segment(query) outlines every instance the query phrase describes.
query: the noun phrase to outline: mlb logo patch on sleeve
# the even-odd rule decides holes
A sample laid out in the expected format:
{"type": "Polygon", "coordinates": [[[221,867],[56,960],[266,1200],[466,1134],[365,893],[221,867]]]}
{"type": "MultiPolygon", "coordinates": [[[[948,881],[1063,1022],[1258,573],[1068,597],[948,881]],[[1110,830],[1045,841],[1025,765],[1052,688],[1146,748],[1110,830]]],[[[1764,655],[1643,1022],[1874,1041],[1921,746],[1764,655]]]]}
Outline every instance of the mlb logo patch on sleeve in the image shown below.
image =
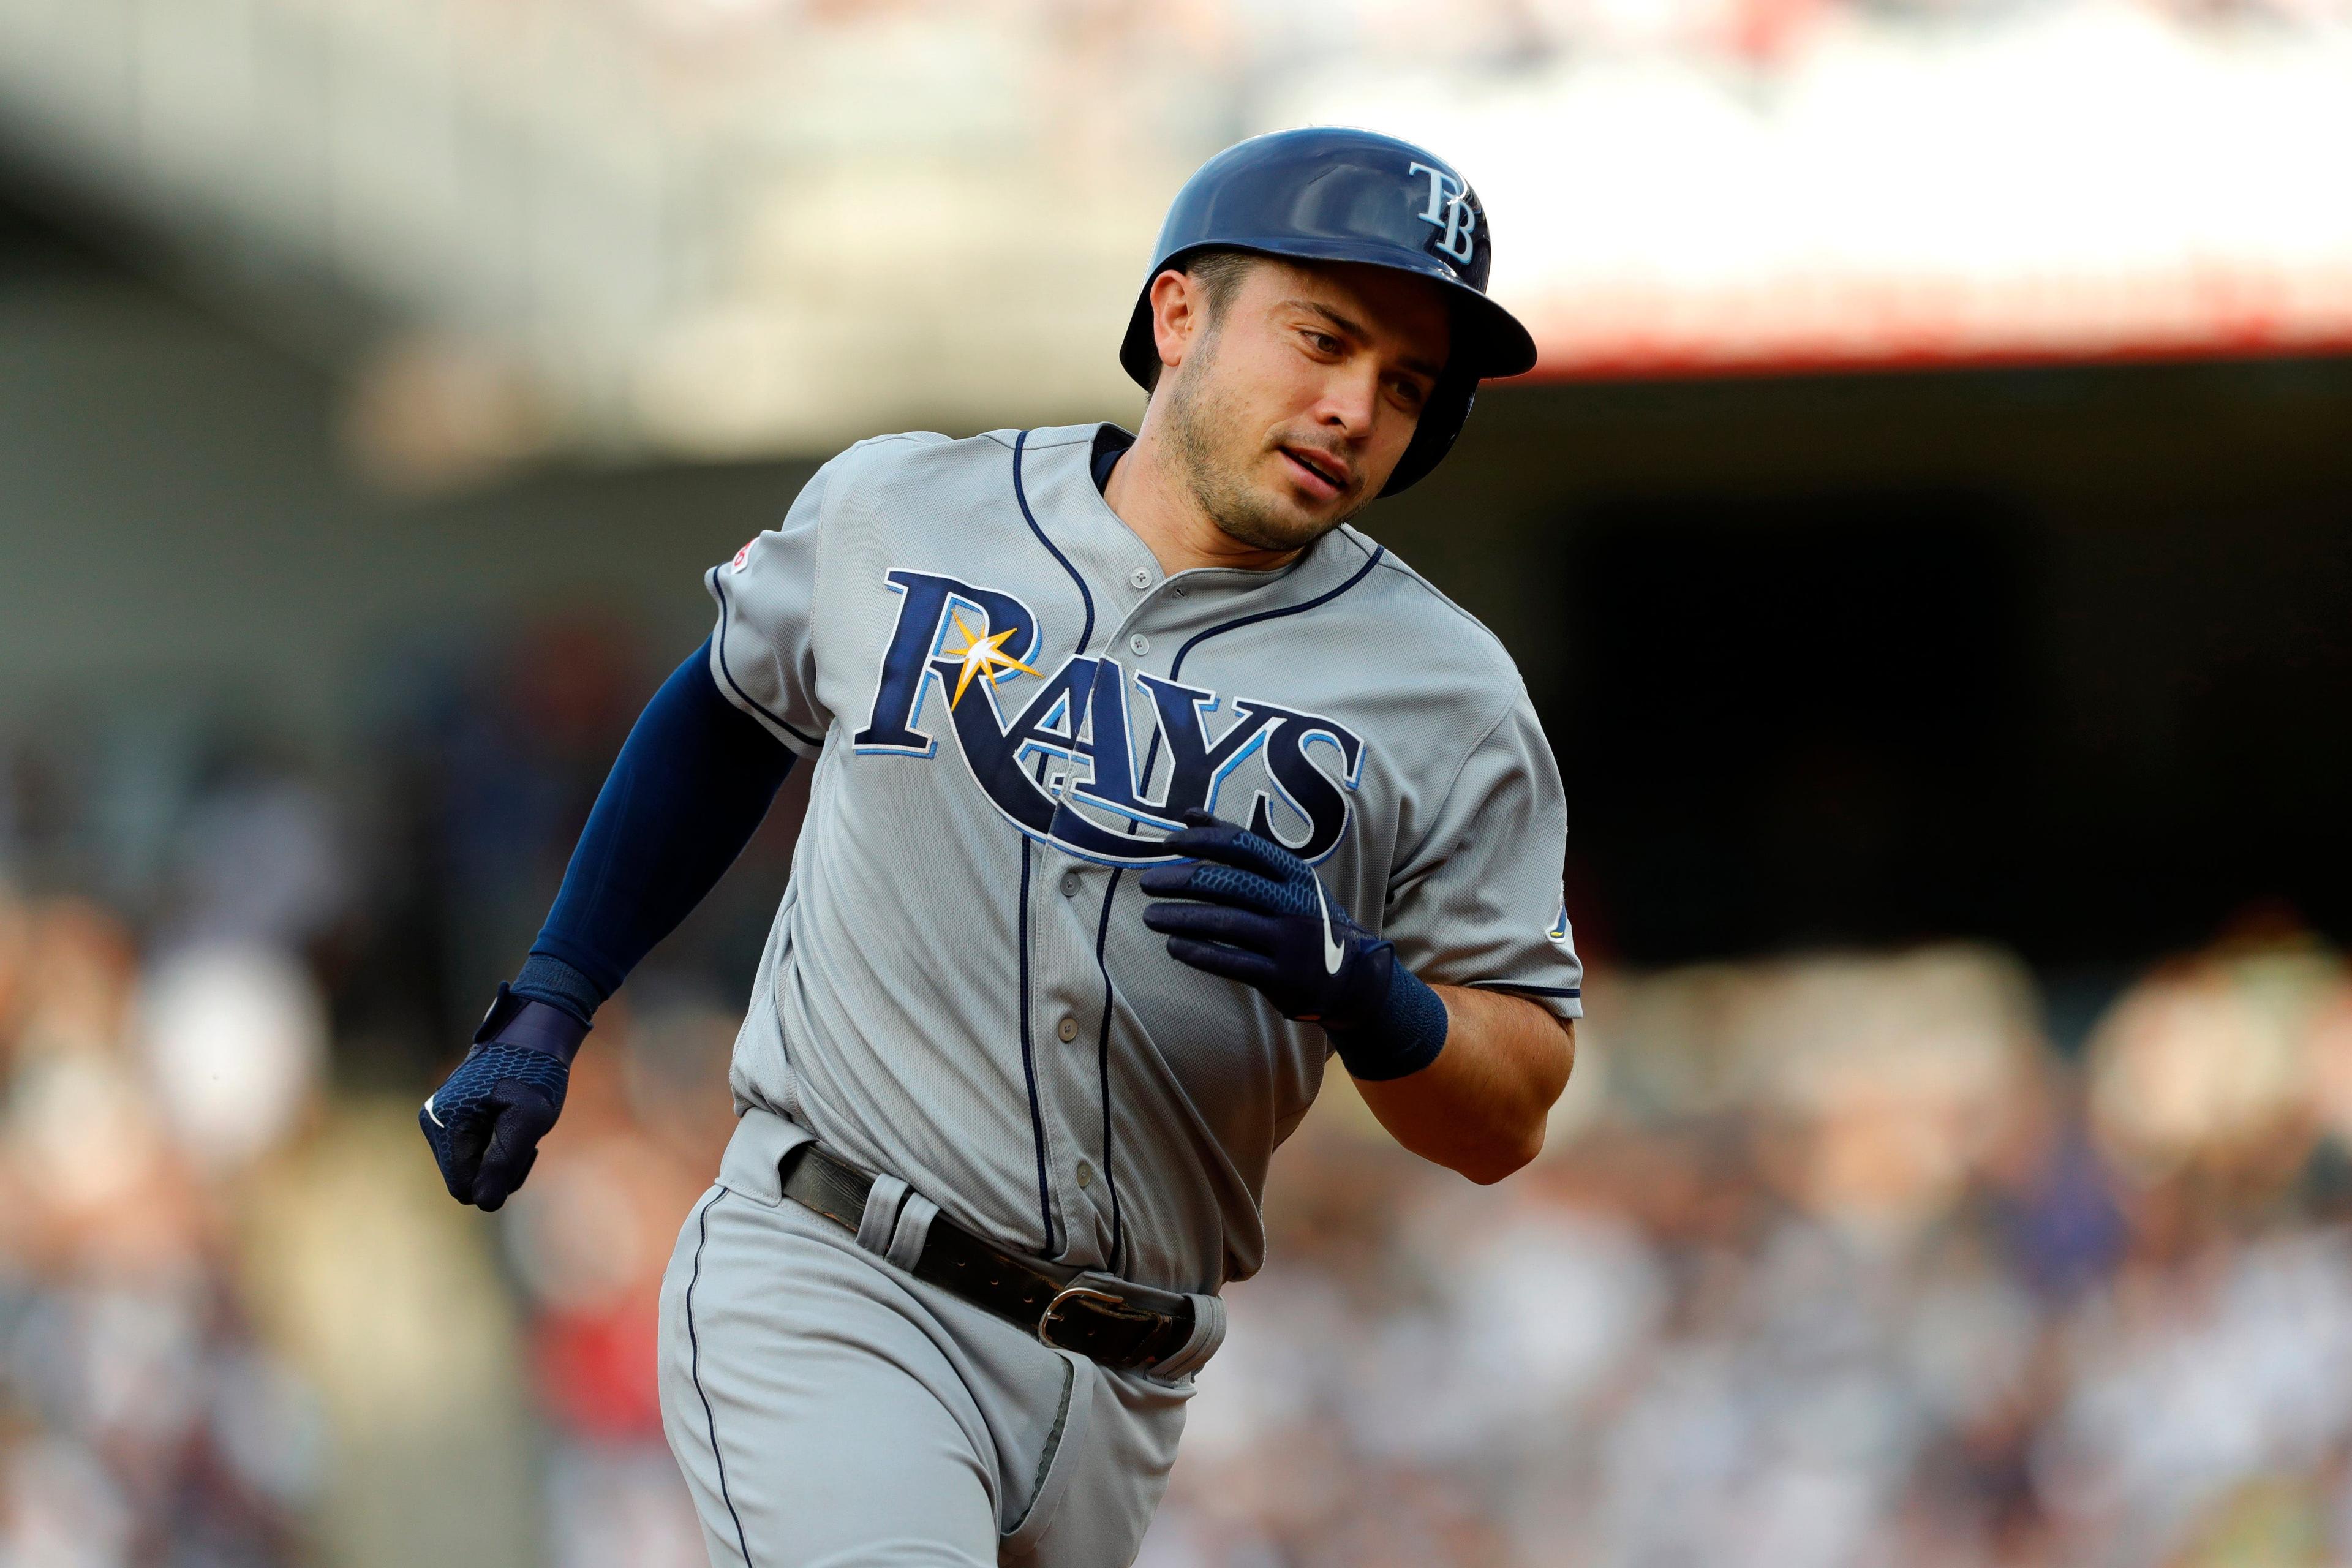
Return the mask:
{"type": "Polygon", "coordinates": [[[756,543],[756,540],[748,542],[736,552],[731,563],[731,569],[739,574],[745,568],[752,545],[756,543]]]}

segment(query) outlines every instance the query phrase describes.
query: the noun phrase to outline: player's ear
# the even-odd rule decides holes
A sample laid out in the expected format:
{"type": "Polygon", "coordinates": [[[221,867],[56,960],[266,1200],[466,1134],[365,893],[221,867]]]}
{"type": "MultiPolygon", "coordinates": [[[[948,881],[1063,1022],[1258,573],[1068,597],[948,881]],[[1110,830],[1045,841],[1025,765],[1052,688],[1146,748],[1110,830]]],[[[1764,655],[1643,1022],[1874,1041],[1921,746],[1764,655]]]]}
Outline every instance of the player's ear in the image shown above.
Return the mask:
{"type": "Polygon", "coordinates": [[[1151,283],[1150,300],[1156,349],[1163,372],[1178,367],[1207,323],[1208,294],[1202,280],[1171,268],[1160,273],[1151,283]]]}

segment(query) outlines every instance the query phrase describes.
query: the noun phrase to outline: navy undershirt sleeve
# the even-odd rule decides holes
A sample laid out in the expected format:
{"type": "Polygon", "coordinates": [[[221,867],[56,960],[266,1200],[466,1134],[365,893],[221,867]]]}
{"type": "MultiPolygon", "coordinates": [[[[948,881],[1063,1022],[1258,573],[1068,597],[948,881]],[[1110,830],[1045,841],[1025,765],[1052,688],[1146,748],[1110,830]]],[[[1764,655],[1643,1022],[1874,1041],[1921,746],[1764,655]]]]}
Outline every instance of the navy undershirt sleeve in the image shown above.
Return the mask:
{"type": "Polygon", "coordinates": [[[793,763],[793,754],[722,696],[710,675],[709,641],[667,679],[636,721],[594,804],[556,899],[512,992],[564,1010],[584,1026],[640,960],[705,898],[756,831],[793,763]]]}

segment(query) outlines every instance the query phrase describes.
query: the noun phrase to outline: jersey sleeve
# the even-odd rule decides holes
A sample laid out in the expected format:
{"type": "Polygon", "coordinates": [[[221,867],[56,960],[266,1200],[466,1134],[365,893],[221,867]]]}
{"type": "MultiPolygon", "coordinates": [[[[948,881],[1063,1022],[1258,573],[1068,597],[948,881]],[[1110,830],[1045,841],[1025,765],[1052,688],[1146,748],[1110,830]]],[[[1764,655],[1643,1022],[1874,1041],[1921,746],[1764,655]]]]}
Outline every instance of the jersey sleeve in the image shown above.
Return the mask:
{"type": "Polygon", "coordinates": [[[1581,1017],[1581,969],[1566,911],[1562,883],[1566,847],[1565,802],[1558,768],[1529,701],[1523,691],[1465,761],[1428,831],[1390,878],[1383,932],[1410,968],[1427,983],[1489,989],[1524,995],[1562,1018],[1581,1017]]]}
{"type": "Polygon", "coordinates": [[[814,475],[793,502],[781,524],[756,536],[731,561],[710,569],[704,579],[719,612],[710,645],[710,674],[723,695],[794,752],[813,758],[822,748],[830,720],[818,700],[814,617],[821,556],[822,525],[833,464],[814,475]]]}

